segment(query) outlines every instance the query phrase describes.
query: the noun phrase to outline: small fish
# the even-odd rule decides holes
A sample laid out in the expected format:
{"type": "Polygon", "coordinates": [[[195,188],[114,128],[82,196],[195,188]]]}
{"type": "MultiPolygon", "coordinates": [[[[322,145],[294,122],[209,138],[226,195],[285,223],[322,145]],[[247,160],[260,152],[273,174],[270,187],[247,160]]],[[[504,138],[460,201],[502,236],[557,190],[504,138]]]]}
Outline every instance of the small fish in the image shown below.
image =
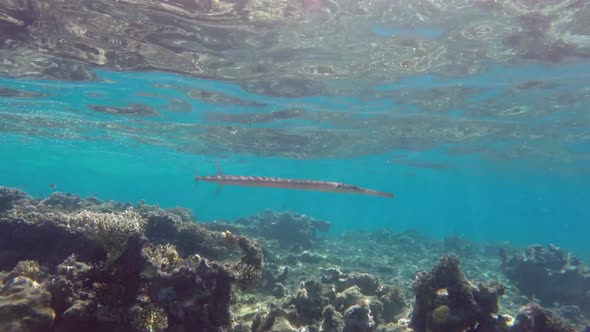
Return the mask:
{"type": "Polygon", "coordinates": [[[57,185],[55,183],[51,183],[49,186],[51,187],[49,188],[56,189],[57,187],[57,185]]]}
{"type": "Polygon", "coordinates": [[[363,194],[393,198],[395,194],[368,189],[353,185],[330,181],[321,181],[280,178],[253,176],[245,176],[225,175],[217,164],[218,174],[213,176],[195,176],[195,182],[201,181],[212,182],[219,184],[218,193],[222,185],[233,185],[273,188],[319,191],[341,193],[363,194]]]}

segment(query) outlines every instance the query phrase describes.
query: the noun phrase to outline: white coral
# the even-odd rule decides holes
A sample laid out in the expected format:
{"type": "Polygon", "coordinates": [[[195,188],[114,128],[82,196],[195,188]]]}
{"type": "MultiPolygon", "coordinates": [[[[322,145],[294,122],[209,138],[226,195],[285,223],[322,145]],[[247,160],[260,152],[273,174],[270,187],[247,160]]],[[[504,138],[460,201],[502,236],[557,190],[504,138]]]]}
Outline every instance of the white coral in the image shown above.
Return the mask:
{"type": "Polygon", "coordinates": [[[68,223],[70,227],[77,227],[89,237],[99,240],[103,245],[107,253],[107,257],[108,261],[112,262],[118,258],[123,252],[126,246],[127,240],[132,234],[142,234],[145,228],[146,220],[138,213],[131,209],[119,213],[103,212],[96,212],[84,210],[70,216],[68,223]]]}
{"type": "Polygon", "coordinates": [[[71,216],[69,221],[72,226],[74,225],[82,228],[85,232],[97,234],[104,233],[121,233],[126,234],[139,233],[143,232],[146,221],[140,214],[131,209],[129,209],[119,213],[103,212],[96,212],[85,210],[83,210],[71,216]]]}

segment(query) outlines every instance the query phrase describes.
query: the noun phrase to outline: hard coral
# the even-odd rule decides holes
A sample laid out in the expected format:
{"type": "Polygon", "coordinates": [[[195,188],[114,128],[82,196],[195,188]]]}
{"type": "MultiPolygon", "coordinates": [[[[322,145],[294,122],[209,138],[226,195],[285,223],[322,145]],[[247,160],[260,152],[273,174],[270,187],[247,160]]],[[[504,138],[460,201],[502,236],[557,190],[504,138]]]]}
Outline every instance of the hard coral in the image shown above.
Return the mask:
{"type": "Polygon", "coordinates": [[[290,247],[296,245],[305,248],[311,248],[317,244],[317,232],[325,232],[329,231],[330,223],[325,221],[317,220],[306,215],[287,212],[277,213],[266,209],[263,213],[245,218],[240,218],[235,222],[235,226],[241,232],[247,235],[260,236],[270,240],[277,240],[281,247],[290,247]]]}
{"type": "MultiPolygon", "coordinates": [[[[145,230],[145,234],[151,243],[157,244],[162,243],[169,243],[174,245],[181,256],[186,256],[198,253],[213,258],[219,258],[223,256],[225,250],[216,238],[216,233],[202,225],[197,223],[184,221],[183,218],[168,211],[149,209],[148,212],[142,211],[142,215],[147,219],[145,230]]],[[[143,210],[148,210],[144,207],[143,210]]]]}
{"type": "Polygon", "coordinates": [[[545,303],[552,303],[556,302],[564,304],[577,305],[586,310],[590,309],[590,270],[577,258],[550,244],[546,249],[537,245],[533,245],[524,253],[517,253],[509,257],[504,253],[503,258],[502,270],[507,277],[516,284],[521,291],[528,295],[533,295],[545,303]]]}
{"type": "MultiPolygon", "coordinates": [[[[68,195],[53,195],[52,199],[41,202],[22,195],[7,195],[11,198],[7,210],[0,211],[0,271],[9,268],[14,271],[0,273],[0,324],[12,324],[12,317],[2,316],[2,301],[5,289],[13,289],[12,280],[30,280],[22,275],[37,277],[39,282],[31,280],[30,286],[35,286],[44,302],[54,315],[50,317],[53,324],[49,331],[85,331],[94,332],[118,329],[144,331],[169,329],[176,331],[214,331],[231,324],[230,306],[232,285],[254,285],[264,268],[264,255],[258,244],[245,237],[210,230],[191,221],[184,210],[182,217],[156,207],[141,205],[137,208],[124,204],[83,199],[68,195]],[[242,251],[241,259],[236,263],[233,252],[242,251]]],[[[34,320],[26,317],[38,307],[36,300],[24,303],[21,309],[24,314],[14,318],[32,322],[48,316],[39,313],[34,320]]],[[[34,331],[43,331],[44,327],[40,325],[34,331]]]]}
{"type": "Polygon", "coordinates": [[[460,260],[456,255],[447,255],[440,258],[438,264],[434,266],[431,272],[425,272],[419,273],[414,281],[413,287],[416,299],[410,325],[416,332],[433,331],[457,332],[466,331],[488,331],[496,325],[496,320],[492,318],[492,314],[496,313],[498,309],[498,297],[504,294],[504,287],[498,284],[488,285],[480,284],[476,286],[466,279],[463,273],[459,268],[460,260]]]}
{"type": "Polygon", "coordinates": [[[73,227],[80,227],[90,238],[94,238],[100,241],[103,245],[107,253],[107,260],[111,262],[115,261],[122,253],[125,248],[127,240],[131,235],[143,233],[146,221],[141,215],[132,210],[128,210],[118,213],[91,212],[93,211],[83,210],[71,216],[70,223],[73,227]]]}
{"type": "Polygon", "coordinates": [[[21,200],[26,198],[26,193],[18,189],[0,186],[0,214],[7,210],[13,207],[15,203],[21,200]]]}
{"type": "Polygon", "coordinates": [[[11,272],[8,276],[7,279],[15,278],[20,276],[24,276],[37,282],[41,274],[41,271],[39,263],[35,261],[31,260],[25,260],[19,262],[11,272]]]}
{"type": "Polygon", "coordinates": [[[40,332],[49,331],[55,318],[55,313],[51,307],[51,294],[40,284],[26,277],[16,277],[9,281],[0,291],[0,331],[31,331],[40,332]]]}
{"type": "Polygon", "coordinates": [[[131,309],[131,321],[132,325],[137,331],[142,332],[161,332],[168,328],[168,318],[166,313],[163,309],[152,304],[147,304],[146,306],[142,307],[137,306],[131,309]]]}
{"type": "Polygon", "coordinates": [[[546,310],[536,303],[530,303],[517,316],[514,324],[510,330],[512,332],[575,332],[575,328],[562,321],[559,317],[550,311],[546,310]]]}
{"type": "Polygon", "coordinates": [[[438,325],[443,325],[447,323],[450,317],[451,311],[450,313],[450,308],[446,305],[440,305],[433,310],[431,314],[432,322],[433,324],[438,325]]]}
{"type": "Polygon", "coordinates": [[[248,287],[259,281],[262,276],[264,265],[264,257],[261,249],[256,242],[242,236],[236,236],[227,231],[222,233],[222,238],[230,245],[239,247],[242,250],[243,254],[239,263],[235,264],[232,269],[234,273],[239,285],[243,287],[248,287]]]}
{"type": "Polygon", "coordinates": [[[158,270],[165,272],[170,272],[180,263],[182,259],[178,253],[174,245],[170,244],[159,244],[155,246],[151,245],[144,246],[142,250],[142,254],[146,259],[150,260],[150,264],[146,264],[147,266],[152,268],[153,271],[148,271],[148,269],[144,269],[142,273],[143,275],[150,273],[152,274],[157,273],[158,270]]]}
{"type": "Polygon", "coordinates": [[[396,317],[405,305],[398,288],[394,287],[381,285],[374,276],[357,273],[345,274],[334,268],[330,268],[320,282],[313,280],[304,281],[296,294],[285,301],[283,308],[292,311],[285,314],[293,324],[304,326],[310,331],[330,331],[334,332],[351,331],[374,331],[380,325],[385,326],[396,321],[396,317]],[[343,289],[339,287],[350,286],[343,289]]]}

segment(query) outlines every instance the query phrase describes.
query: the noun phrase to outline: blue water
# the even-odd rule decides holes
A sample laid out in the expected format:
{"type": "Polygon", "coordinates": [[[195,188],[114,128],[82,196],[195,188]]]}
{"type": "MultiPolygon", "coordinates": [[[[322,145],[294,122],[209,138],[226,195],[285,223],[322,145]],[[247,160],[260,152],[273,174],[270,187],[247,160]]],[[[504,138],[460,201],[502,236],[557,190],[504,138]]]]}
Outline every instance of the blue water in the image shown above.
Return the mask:
{"type": "MultiPolygon", "coordinates": [[[[559,171],[541,161],[534,167],[528,164],[492,162],[473,156],[449,156],[436,149],[424,151],[396,151],[347,159],[318,158],[303,160],[266,156],[241,155],[230,151],[222,155],[191,154],[177,151],[172,143],[183,138],[172,135],[158,136],[154,130],[146,138],[138,131],[151,123],[206,124],[205,114],[209,112],[246,113],[301,107],[318,112],[334,111],[375,114],[396,106],[396,100],[384,99],[368,102],[360,96],[320,96],[296,98],[269,97],[246,92],[236,84],[196,79],[165,73],[118,73],[101,70],[96,72],[103,81],[78,83],[38,80],[0,79],[0,87],[47,94],[42,97],[0,97],[0,115],[20,115],[22,120],[17,131],[3,130],[0,134],[0,184],[22,188],[32,195],[45,197],[53,191],[49,184],[57,184],[57,190],[85,196],[96,195],[100,198],[134,202],[141,200],[164,207],[185,206],[191,208],[200,221],[230,220],[269,209],[295,211],[332,222],[335,233],[350,229],[367,230],[386,228],[396,231],[415,229],[433,236],[461,235],[476,241],[509,241],[520,245],[553,243],[583,255],[589,255],[588,238],[590,231],[590,180],[587,163],[561,162],[559,171]],[[256,188],[224,187],[217,196],[215,184],[193,182],[196,166],[200,175],[215,175],[217,160],[226,174],[267,176],[338,181],[395,193],[395,199],[366,196],[256,188]],[[158,111],[160,115],[141,117],[102,114],[89,109],[89,105],[124,106],[132,103],[145,104],[158,111]],[[182,94],[179,87],[203,89],[267,106],[238,105],[200,101],[182,94]],[[394,163],[392,159],[401,155],[409,161],[456,165],[448,171],[394,163]],[[188,106],[188,111],[169,109],[171,100],[180,100],[188,106]],[[55,133],[72,133],[70,138],[54,137],[55,133]],[[32,128],[39,129],[44,135],[27,133],[32,128]],[[44,119],[51,119],[54,127],[45,127],[44,119]],[[125,134],[116,130],[119,125],[127,127],[125,134]],[[157,88],[155,84],[167,84],[171,87],[157,88]],[[135,135],[128,128],[137,128],[135,135]]],[[[483,75],[459,80],[422,76],[372,87],[371,91],[390,91],[403,88],[423,88],[460,84],[487,88],[471,100],[475,103],[492,98],[519,82],[558,75],[557,80],[568,81],[588,77],[587,65],[565,65],[551,68],[539,66],[492,68],[483,75]]],[[[466,110],[458,109],[448,114],[460,120],[466,110]]],[[[579,153],[588,153],[588,143],[578,142],[579,153]]],[[[323,126],[302,120],[298,125],[323,126]]],[[[423,111],[416,105],[413,112],[423,111]]]]}

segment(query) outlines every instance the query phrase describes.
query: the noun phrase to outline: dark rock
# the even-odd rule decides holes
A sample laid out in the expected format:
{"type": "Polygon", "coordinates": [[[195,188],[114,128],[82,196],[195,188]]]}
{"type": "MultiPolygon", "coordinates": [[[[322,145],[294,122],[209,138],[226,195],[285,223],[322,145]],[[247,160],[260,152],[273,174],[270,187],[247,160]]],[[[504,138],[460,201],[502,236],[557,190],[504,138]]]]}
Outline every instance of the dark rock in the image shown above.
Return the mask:
{"type": "Polygon", "coordinates": [[[100,243],[72,230],[50,221],[42,214],[37,214],[28,222],[15,222],[11,217],[0,221],[0,252],[6,253],[0,256],[0,270],[12,268],[18,261],[34,259],[42,265],[57,265],[69,256],[74,253],[84,261],[97,262],[106,258],[106,252],[100,243]]]}
{"type": "Polygon", "coordinates": [[[590,310],[590,271],[579,259],[550,244],[546,249],[537,245],[533,245],[524,253],[517,253],[508,258],[506,254],[502,265],[503,273],[518,286],[520,291],[530,296],[534,296],[544,303],[551,304],[555,302],[570,305],[576,305],[586,310],[590,310]]]}
{"type": "Polygon", "coordinates": [[[55,317],[55,313],[51,307],[51,295],[43,286],[32,280],[26,277],[16,277],[8,282],[0,291],[0,331],[37,331],[41,332],[50,331],[55,317]]]}
{"type": "Polygon", "coordinates": [[[378,294],[378,298],[383,304],[383,310],[382,319],[386,322],[392,322],[396,321],[396,317],[402,310],[406,305],[406,304],[401,292],[401,289],[397,287],[386,286],[379,289],[378,294]]]}
{"type": "Polygon", "coordinates": [[[377,332],[404,332],[405,330],[404,326],[394,324],[390,323],[391,324],[382,324],[377,326],[376,331],[377,332]]]}
{"type": "Polygon", "coordinates": [[[501,285],[497,284],[486,285],[480,284],[476,286],[469,282],[459,268],[460,259],[453,255],[442,256],[430,272],[422,272],[417,275],[413,283],[413,288],[416,300],[414,306],[410,326],[417,332],[431,331],[460,332],[464,331],[468,328],[473,331],[487,331],[494,328],[497,323],[491,316],[498,310],[498,297],[503,295],[504,289],[501,285]]]}
{"type": "Polygon", "coordinates": [[[575,332],[575,329],[561,320],[556,314],[543,308],[539,305],[535,303],[529,303],[522,312],[517,315],[514,325],[510,328],[510,332],[575,332]]]}
{"type": "Polygon", "coordinates": [[[341,275],[336,282],[337,290],[340,291],[344,289],[348,288],[352,286],[358,286],[361,291],[363,295],[376,295],[380,284],[376,277],[374,275],[367,273],[362,273],[354,272],[349,274],[341,275]]]}
{"type": "Polygon", "coordinates": [[[317,281],[305,281],[296,294],[288,303],[294,305],[297,311],[297,320],[300,325],[308,325],[319,320],[322,316],[322,311],[325,306],[329,304],[334,303],[336,296],[334,289],[317,281]]]}
{"type": "Polygon", "coordinates": [[[15,203],[26,198],[26,193],[18,189],[5,187],[0,186],[0,215],[14,206],[15,203]]]}
{"type": "MultiPolygon", "coordinates": [[[[265,264],[262,250],[255,241],[227,232],[215,232],[168,211],[140,204],[136,210],[125,204],[81,199],[72,195],[53,195],[45,201],[34,200],[16,191],[1,190],[7,210],[0,212],[0,269],[16,267],[10,272],[0,273],[0,323],[0,331],[38,331],[59,332],[82,331],[94,332],[111,331],[216,331],[231,324],[230,307],[232,286],[248,287],[259,280],[265,264]],[[230,251],[242,251],[238,262],[210,260],[207,255],[218,257],[230,251]]],[[[220,259],[235,259],[233,254],[220,259]]]]}
{"type": "Polygon", "coordinates": [[[323,257],[322,256],[315,253],[312,253],[308,251],[305,251],[298,256],[298,260],[304,263],[318,263],[322,261],[323,259],[323,257]]]}
{"type": "Polygon", "coordinates": [[[373,331],[375,327],[375,323],[371,314],[369,307],[365,305],[355,305],[348,308],[344,313],[345,326],[344,327],[343,332],[368,332],[373,331]]]}
{"type": "Polygon", "coordinates": [[[323,309],[322,314],[323,318],[322,331],[329,332],[341,332],[344,328],[344,320],[342,314],[335,309],[333,305],[328,305],[323,309]]]}
{"type": "Polygon", "coordinates": [[[286,262],[288,265],[293,266],[297,265],[298,261],[298,260],[297,256],[290,254],[287,257],[286,262]]]}
{"type": "Polygon", "coordinates": [[[317,245],[318,240],[317,236],[317,232],[327,232],[329,229],[329,222],[316,220],[306,215],[287,212],[279,213],[267,210],[263,213],[245,218],[240,218],[236,220],[235,225],[239,230],[245,234],[253,236],[260,236],[270,240],[277,240],[280,246],[284,248],[288,248],[298,246],[305,249],[309,249],[317,245]]]}
{"type": "Polygon", "coordinates": [[[285,288],[282,284],[278,283],[273,287],[273,296],[274,296],[278,299],[279,299],[283,298],[286,294],[286,292],[285,288]]]}

